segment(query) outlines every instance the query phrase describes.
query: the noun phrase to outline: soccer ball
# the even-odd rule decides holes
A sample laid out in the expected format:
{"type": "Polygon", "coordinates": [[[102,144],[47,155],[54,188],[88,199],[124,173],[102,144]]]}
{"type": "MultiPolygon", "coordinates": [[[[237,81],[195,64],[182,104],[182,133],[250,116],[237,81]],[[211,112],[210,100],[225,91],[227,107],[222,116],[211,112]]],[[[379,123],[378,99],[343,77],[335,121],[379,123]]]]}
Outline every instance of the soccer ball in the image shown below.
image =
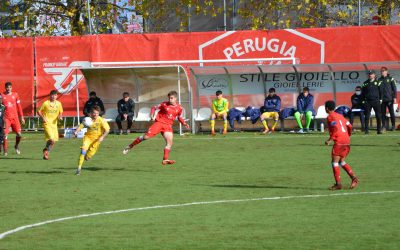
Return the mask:
{"type": "Polygon", "coordinates": [[[85,117],[82,122],[82,124],[86,127],[90,127],[93,123],[92,119],[89,117],[85,117]]]}

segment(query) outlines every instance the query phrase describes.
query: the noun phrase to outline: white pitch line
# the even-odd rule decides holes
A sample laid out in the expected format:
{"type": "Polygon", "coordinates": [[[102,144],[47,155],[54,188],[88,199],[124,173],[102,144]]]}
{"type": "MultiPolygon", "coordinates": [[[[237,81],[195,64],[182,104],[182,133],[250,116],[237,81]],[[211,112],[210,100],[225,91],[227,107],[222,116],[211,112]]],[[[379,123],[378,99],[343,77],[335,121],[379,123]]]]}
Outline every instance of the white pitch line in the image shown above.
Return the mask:
{"type": "Polygon", "coordinates": [[[189,206],[200,205],[218,204],[225,203],[232,203],[253,201],[274,200],[288,199],[303,198],[318,198],[325,197],[348,196],[361,195],[376,194],[399,193],[400,191],[377,191],[373,192],[364,192],[344,193],[322,194],[311,195],[289,196],[281,196],[273,197],[257,198],[226,200],[209,201],[197,202],[185,203],[181,204],[163,205],[158,205],[146,207],[137,208],[133,208],[118,210],[85,214],[74,216],[65,217],[52,220],[49,220],[33,224],[21,226],[11,230],[5,232],[0,234],[0,240],[7,236],[29,228],[37,227],[52,223],[75,219],[95,216],[100,215],[113,214],[136,211],[165,208],[172,208],[189,206]]]}

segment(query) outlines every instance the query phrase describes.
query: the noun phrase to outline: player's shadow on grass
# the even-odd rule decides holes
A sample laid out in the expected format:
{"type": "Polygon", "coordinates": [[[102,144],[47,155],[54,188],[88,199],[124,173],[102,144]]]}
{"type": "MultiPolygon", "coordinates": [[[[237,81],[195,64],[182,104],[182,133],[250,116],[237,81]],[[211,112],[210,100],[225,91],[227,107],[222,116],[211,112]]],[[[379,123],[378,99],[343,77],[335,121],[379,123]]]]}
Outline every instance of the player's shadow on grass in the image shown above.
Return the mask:
{"type": "MultiPolygon", "coordinates": [[[[81,169],[89,171],[100,171],[104,170],[111,171],[123,171],[126,169],[124,168],[107,168],[91,167],[84,167],[81,169]]],[[[75,170],[77,169],[72,167],[70,168],[55,168],[58,169],[62,169],[69,170],[73,169],[75,170]]]]}
{"type": "MultiPolygon", "coordinates": [[[[8,173],[13,174],[63,174],[66,172],[62,171],[56,171],[52,170],[54,171],[7,171],[8,173]]],[[[4,170],[3,172],[5,172],[4,170]]]]}
{"type": "Polygon", "coordinates": [[[0,160],[43,160],[38,158],[20,157],[0,157],[0,160]]]}
{"type": "Polygon", "coordinates": [[[297,190],[301,189],[308,190],[327,190],[323,188],[304,187],[286,186],[265,185],[252,185],[234,184],[223,184],[225,185],[220,184],[216,184],[214,185],[207,185],[207,186],[223,188],[250,188],[269,189],[293,189],[297,190]]]}

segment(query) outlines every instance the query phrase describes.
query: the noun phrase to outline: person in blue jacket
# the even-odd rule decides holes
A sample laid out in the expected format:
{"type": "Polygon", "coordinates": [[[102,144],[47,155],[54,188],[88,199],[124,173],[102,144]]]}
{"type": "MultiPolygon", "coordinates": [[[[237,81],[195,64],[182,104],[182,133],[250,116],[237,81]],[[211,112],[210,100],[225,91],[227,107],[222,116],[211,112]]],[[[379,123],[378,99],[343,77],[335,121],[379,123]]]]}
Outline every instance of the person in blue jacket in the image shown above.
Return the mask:
{"type": "Polygon", "coordinates": [[[304,87],[302,93],[298,96],[297,101],[297,110],[294,115],[294,116],[298,125],[300,129],[298,132],[300,133],[309,132],[309,128],[315,112],[313,105],[314,105],[314,96],[309,93],[309,89],[308,87],[304,87]],[[304,131],[302,123],[302,117],[305,116],[305,131],[304,131]]]}
{"type": "Polygon", "coordinates": [[[268,128],[267,119],[269,118],[273,118],[274,122],[271,128],[271,132],[274,132],[278,122],[279,118],[279,114],[281,106],[281,98],[275,94],[275,88],[270,88],[264,102],[263,111],[260,117],[262,123],[264,127],[264,129],[263,133],[269,133],[270,129],[268,128]]]}

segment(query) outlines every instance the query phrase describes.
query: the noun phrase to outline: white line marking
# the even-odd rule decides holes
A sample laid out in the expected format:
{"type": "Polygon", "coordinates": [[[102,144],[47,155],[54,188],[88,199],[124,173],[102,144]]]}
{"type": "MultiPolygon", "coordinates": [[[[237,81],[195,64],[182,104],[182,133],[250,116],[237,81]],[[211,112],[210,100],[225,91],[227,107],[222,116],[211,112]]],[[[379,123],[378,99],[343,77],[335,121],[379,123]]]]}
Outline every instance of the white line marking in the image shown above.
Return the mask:
{"type": "Polygon", "coordinates": [[[33,224],[21,226],[11,230],[5,232],[0,234],[0,240],[7,236],[29,228],[37,227],[57,222],[88,217],[96,216],[100,215],[113,214],[136,211],[165,208],[172,208],[189,206],[200,205],[218,204],[225,203],[232,203],[253,201],[274,200],[286,199],[303,198],[317,198],[324,197],[347,196],[375,194],[399,193],[400,191],[378,191],[374,192],[364,192],[344,193],[322,194],[311,195],[289,196],[281,196],[273,197],[257,198],[226,200],[209,201],[197,202],[185,203],[181,204],[163,205],[158,205],[146,207],[117,210],[87,214],[60,218],[59,219],[49,220],[33,224]]]}

